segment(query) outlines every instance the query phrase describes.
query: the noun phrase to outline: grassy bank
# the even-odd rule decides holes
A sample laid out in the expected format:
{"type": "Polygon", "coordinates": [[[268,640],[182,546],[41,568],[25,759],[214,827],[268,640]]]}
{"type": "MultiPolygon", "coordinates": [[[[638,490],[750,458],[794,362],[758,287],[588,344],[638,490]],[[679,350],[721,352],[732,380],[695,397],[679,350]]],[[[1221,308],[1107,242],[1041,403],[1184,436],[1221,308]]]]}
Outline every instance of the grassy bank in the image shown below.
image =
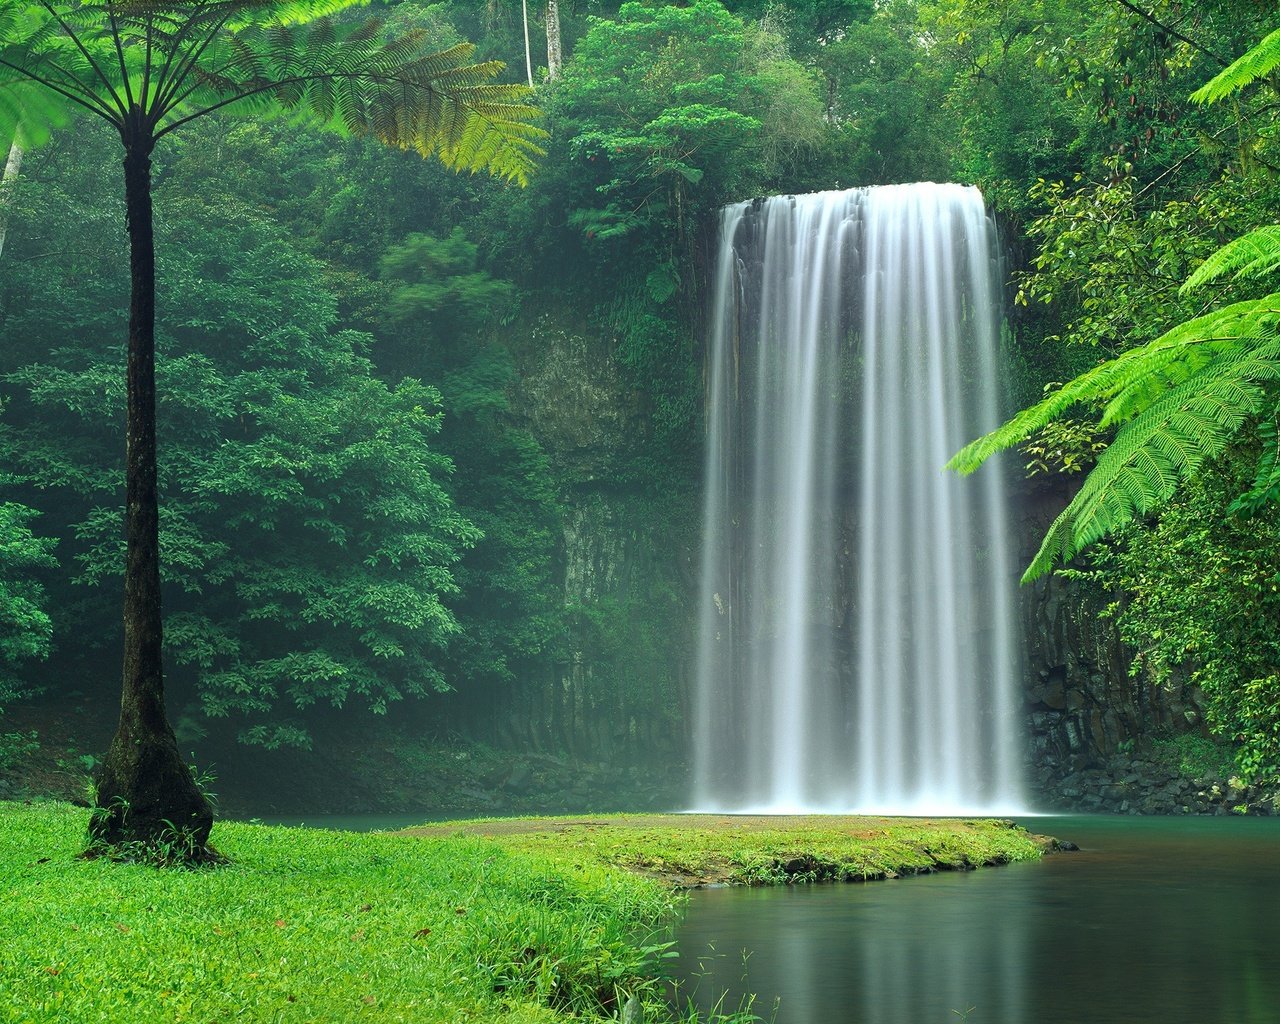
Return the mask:
{"type": "Polygon", "coordinates": [[[181,871],[80,860],[88,812],[61,806],[0,803],[0,917],[6,928],[0,951],[0,1020],[31,1022],[313,1022],[553,1022],[566,1010],[609,1016],[617,994],[652,987],[653,962],[643,937],[669,917],[677,897],[658,883],[601,867],[585,868],[567,877],[558,863],[474,837],[428,839],[219,823],[214,840],[233,863],[213,870],[181,871]]]}
{"type": "Polygon", "coordinates": [[[817,841],[824,832],[678,821],[680,829],[646,818],[451,825],[424,835],[363,835],[223,822],[214,837],[232,864],[216,869],[178,871],[79,859],[88,812],[61,805],[0,804],[0,918],[6,927],[0,950],[0,1020],[30,1022],[387,1021],[549,1023],[566,1019],[616,1019],[619,1001],[639,992],[649,1003],[648,1021],[657,1021],[660,992],[654,979],[665,933],[681,898],[672,886],[609,865],[638,867],[663,875],[676,863],[712,874],[712,863],[726,862],[756,880],[770,875],[761,865],[797,850],[862,867],[897,863],[894,873],[921,867],[940,854],[976,864],[1034,856],[1036,846],[1021,833],[1000,825],[862,821],[876,855],[859,860],[817,841]]]}
{"type": "Polygon", "coordinates": [[[911,819],[856,816],[742,816],[665,814],[499,819],[422,826],[405,832],[423,837],[449,835],[493,837],[506,848],[550,858],[565,865],[602,865],[618,867],[683,886],[724,883],[753,885],[821,881],[871,881],[942,870],[958,870],[1037,859],[1054,841],[1033,835],[1002,820],[911,819]]]}

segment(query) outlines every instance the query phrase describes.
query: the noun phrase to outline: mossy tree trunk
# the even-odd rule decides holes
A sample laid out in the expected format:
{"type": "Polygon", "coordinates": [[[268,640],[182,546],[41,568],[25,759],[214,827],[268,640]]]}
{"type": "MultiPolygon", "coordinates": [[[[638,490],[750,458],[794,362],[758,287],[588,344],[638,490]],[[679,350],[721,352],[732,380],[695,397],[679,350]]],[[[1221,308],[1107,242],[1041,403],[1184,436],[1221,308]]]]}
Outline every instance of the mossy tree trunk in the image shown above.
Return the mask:
{"type": "Polygon", "coordinates": [[[182,842],[196,859],[204,854],[213,819],[211,806],[194,782],[166,716],[163,681],[158,506],[155,368],[155,265],[150,167],[154,139],[144,111],[136,109],[122,133],[126,154],[124,162],[127,223],[130,247],[131,297],[127,360],[126,529],[123,686],[119,726],[98,773],[97,808],[89,830],[93,841],[114,846],[126,843],[182,842]]]}
{"type": "Polygon", "coordinates": [[[558,77],[563,62],[562,51],[562,38],[558,0],[547,0],[545,22],[547,41],[548,63],[548,78],[553,81],[558,77]]]}

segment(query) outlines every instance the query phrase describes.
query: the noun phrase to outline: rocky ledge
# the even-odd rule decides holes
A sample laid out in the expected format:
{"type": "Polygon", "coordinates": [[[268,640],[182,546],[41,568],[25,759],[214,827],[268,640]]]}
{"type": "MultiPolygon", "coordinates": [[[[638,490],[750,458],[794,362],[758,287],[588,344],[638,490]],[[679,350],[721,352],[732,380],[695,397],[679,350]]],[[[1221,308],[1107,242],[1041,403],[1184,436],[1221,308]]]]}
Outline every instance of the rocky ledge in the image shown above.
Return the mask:
{"type": "Polygon", "coordinates": [[[1041,806],[1053,811],[1133,814],[1224,815],[1229,813],[1270,815],[1280,813],[1280,793],[1271,788],[1247,785],[1238,778],[1209,773],[1192,778],[1171,774],[1167,765],[1156,759],[1119,754],[1096,767],[1080,769],[1061,776],[1051,768],[1032,769],[1033,796],[1041,806]]]}

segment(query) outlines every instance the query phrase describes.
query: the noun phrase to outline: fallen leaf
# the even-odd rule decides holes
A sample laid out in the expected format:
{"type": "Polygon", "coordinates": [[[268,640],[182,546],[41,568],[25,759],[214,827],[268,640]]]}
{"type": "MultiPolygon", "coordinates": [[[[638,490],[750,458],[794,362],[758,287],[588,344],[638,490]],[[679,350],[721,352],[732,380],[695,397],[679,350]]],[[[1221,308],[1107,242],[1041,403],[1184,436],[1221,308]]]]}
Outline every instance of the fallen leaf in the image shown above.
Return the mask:
{"type": "Polygon", "coordinates": [[[121,923],[116,923],[115,928],[122,933],[128,933],[131,931],[130,927],[121,923]]]}
{"type": "Polygon", "coordinates": [[[56,976],[60,974],[60,969],[52,967],[45,967],[44,970],[48,975],[56,976]]]}
{"type": "Polygon", "coordinates": [[[282,929],[286,927],[286,922],[282,919],[277,919],[275,922],[275,927],[282,929]]]}
{"type": "Polygon", "coordinates": [[[465,908],[459,907],[454,910],[457,915],[464,915],[468,912],[465,908]]]}
{"type": "Polygon", "coordinates": [[[362,1001],[367,1005],[376,1005],[376,998],[371,995],[367,995],[362,997],[362,1001]]]}
{"type": "Polygon", "coordinates": [[[361,905],[358,909],[361,913],[369,912],[373,909],[371,904],[366,903],[361,905]]]}
{"type": "Polygon", "coordinates": [[[431,928],[422,928],[414,933],[413,937],[418,938],[425,938],[431,934],[431,928]]]}

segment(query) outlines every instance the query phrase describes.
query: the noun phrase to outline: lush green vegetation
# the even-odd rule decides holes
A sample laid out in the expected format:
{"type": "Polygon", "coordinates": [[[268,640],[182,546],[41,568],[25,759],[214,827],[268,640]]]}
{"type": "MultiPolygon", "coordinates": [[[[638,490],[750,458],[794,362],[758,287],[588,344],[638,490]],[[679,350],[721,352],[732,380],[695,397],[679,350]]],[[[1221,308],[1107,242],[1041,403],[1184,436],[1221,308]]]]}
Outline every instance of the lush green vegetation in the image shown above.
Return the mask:
{"type": "MultiPolygon", "coordinates": [[[[1082,276],[1092,284],[1081,323],[1071,327],[1104,342],[1115,328],[1115,317],[1131,326],[1124,351],[1061,386],[958,454],[951,465],[967,473],[996,451],[1025,442],[1051,425],[1073,429],[1099,453],[1096,465],[1051,527],[1023,580],[1031,580],[1106,537],[1124,533],[1119,545],[1095,554],[1095,578],[1131,598],[1116,607],[1122,636],[1139,652],[1133,669],[1164,683],[1183,673],[1205,690],[1213,731],[1239,742],[1241,774],[1250,781],[1280,778],[1280,706],[1271,633],[1276,576],[1268,526],[1280,488],[1276,454],[1277,298],[1269,283],[1280,266],[1276,226],[1257,227],[1209,252],[1173,295],[1178,265],[1196,248],[1167,233],[1219,208],[1230,212],[1235,183],[1218,198],[1168,204],[1155,220],[1159,232],[1133,237],[1127,224],[1118,240],[1109,224],[1105,239],[1130,245],[1146,236],[1158,247],[1138,258],[1153,286],[1170,297],[1153,321],[1134,313],[1133,275],[1090,263],[1082,276]],[[1096,426],[1079,432],[1072,416],[1097,415],[1096,426]],[[1103,300],[1099,277],[1110,282],[1112,295],[1103,300]],[[1093,438],[1114,430],[1110,444],[1093,443],[1093,438]],[[1093,318],[1099,308],[1110,318],[1093,318]],[[1145,516],[1159,521],[1138,525],[1145,516]]],[[[1266,111],[1275,85],[1267,77],[1280,62],[1280,34],[1272,33],[1193,93],[1191,100],[1209,105],[1254,86],[1266,111]]],[[[1072,247],[1129,205],[1112,199],[1110,214],[1079,217],[1060,231],[1072,247]]],[[[1077,264],[1081,254],[1058,238],[1040,257],[1041,276],[1029,290],[1061,285],[1044,281],[1044,268],[1077,264]]],[[[1246,142],[1261,149],[1271,133],[1253,124],[1246,142]]],[[[1048,190],[1062,203],[1062,187],[1048,190]]]]}
{"type": "Polygon", "coordinates": [[[539,829],[489,837],[470,835],[479,822],[433,826],[431,835],[358,834],[225,823],[217,838],[231,864],[216,868],[173,870],[79,858],[87,812],[55,804],[0,804],[0,906],[9,934],[0,956],[0,1008],[6,1021],[200,1021],[250,1011],[253,1020],[489,1021],[613,1020],[632,996],[644,1003],[646,1021],[672,1020],[658,977],[680,897],[674,887],[613,866],[704,873],[730,863],[735,877],[760,882],[806,877],[784,866],[802,856],[814,865],[829,857],[851,878],[878,877],[946,864],[965,865],[1028,859],[1040,851],[1023,832],[995,823],[939,824],[849,820],[857,836],[832,826],[788,832],[702,824],[696,830],[612,817],[568,830],[558,819],[507,821],[508,826],[539,829]]]}
{"type": "Polygon", "coordinates": [[[614,866],[682,884],[726,883],[751,885],[824,881],[868,881],[942,870],[966,869],[1037,859],[1052,842],[1002,820],[926,820],[849,817],[792,818],[695,815],[603,815],[590,818],[509,818],[426,826],[407,831],[425,836],[453,833],[492,836],[506,848],[525,851],[576,866],[584,861],[614,866]]]}
{"type": "Polygon", "coordinates": [[[148,1021],[205,1020],[251,1012],[253,1020],[486,1021],[609,1020],[632,994],[650,1003],[660,1000],[655,971],[666,941],[664,930],[677,901],[672,891],[645,879],[589,865],[572,870],[559,861],[508,850],[489,840],[460,837],[426,839],[225,823],[217,838],[233,864],[216,869],[170,870],[78,858],[88,813],[58,805],[0,804],[0,857],[6,865],[0,899],[10,938],[0,956],[0,1002],[6,1021],[148,1021]]]}
{"type": "MultiPolygon", "coordinates": [[[[680,4],[561,0],[565,66],[535,89],[546,150],[526,186],[462,175],[380,144],[354,119],[345,139],[290,118],[215,112],[183,126],[155,152],[161,528],[169,709],[202,762],[240,742],[285,752],[312,744],[319,728],[384,714],[445,735],[630,763],[678,763],[689,671],[702,400],[699,328],[706,249],[718,205],[753,195],[929,178],[971,181],[985,189],[1011,245],[1016,302],[1009,326],[1012,407],[1033,403],[1045,387],[1152,343],[1177,325],[1267,294],[1254,278],[1218,277],[1191,291],[1180,288],[1212,251],[1273,221],[1276,111],[1266,81],[1223,80],[1231,98],[1197,105],[1190,95],[1275,28],[1255,3],[1219,0],[1194,5],[1018,0],[703,0],[680,4]]],[[[114,704],[120,592],[126,264],[122,201],[101,183],[118,147],[90,118],[67,114],[2,189],[0,488],[0,708],[37,695],[52,705],[75,692],[114,704]]],[[[1259,779],[1276,776],[1273,645],[1253,641],[1276,632],[1266,500],[1274,488],[1273,386],[1260,381],[1238,443],[1193,467],[1200,479],[1172,502],[1160,492],[1108,551],[1097,583],[1118,590],[1121,629],[1155,679],[1193,676],[1208,693],[1218,734],[1248,742],[1245,767],[1259,779]],[[1210,536],[1238,590],[1232,600],[1183,583],[1175,557],[1210,536]],[[1173,591],[1188,637],[1164,624],[1173,591]]],[[[389,31],[444,49],[469,38],[478,61],[506,60],[505,83],[523,79],[523,27],[516,3],[375,3],[389,31]]],[[[1051,400],[1064,418],[1025,442],[1040,472],[1088,470],[1112,436],[1084,395],[1058,389],[1051,400]]],[[[0,88],[6,133],[32,98],[0,88]]],[[[26,142],[40,141],[50,110],[25,113],[26,142]]],[[[282,98],[322,115],[323,91],[282,98]]],[[[369,10],[336,22],[342,38],[369,10]]]]}

